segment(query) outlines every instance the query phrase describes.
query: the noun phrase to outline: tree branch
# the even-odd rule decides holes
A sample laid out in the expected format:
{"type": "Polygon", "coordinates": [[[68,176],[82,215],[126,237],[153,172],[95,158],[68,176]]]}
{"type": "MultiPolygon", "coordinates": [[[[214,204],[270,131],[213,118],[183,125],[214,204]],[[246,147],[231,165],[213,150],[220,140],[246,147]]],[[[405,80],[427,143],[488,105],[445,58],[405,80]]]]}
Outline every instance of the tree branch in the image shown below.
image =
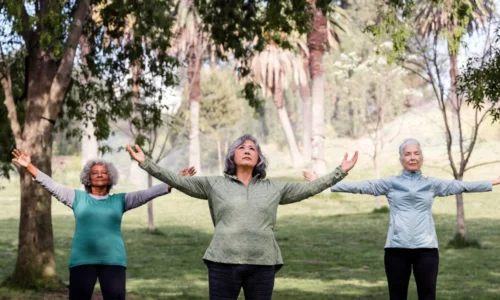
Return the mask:
{"type": "Polygon", "coordinates": [[[8,117],[10,124],[11,129],[16,142],[17,147],[21,146],[22,137],[22,133],[20,124],[17,117],[16,107],[12,87],[12,82],[10,73],[7,66],[2,62],[0,65],[1,74],[0,75],[0,80],[2,87],[4,90],[5,97],[4,104],[6,106],[8,113],[8,117]]]}
{"type": "Polygon", "coordinates": [[[482,163],[481,163],[471,166],[467,168],[465,168],[464,172],[465,172],[471,169],[482,166],[491,164],[500,163],[500,160],[495,160],[497,161],[493,161],[482,163]]]}
{"type": "MultiPolygon", "coordinates": [[[[73,12],[72,22],[66,43],[64,52],[59,67],[51,85],[49,96],[44,99],[45,109],[43,117],[53,120],[57,118],[58,113],[66,91],[69,85],[71,78],[71,74],[73,67],[76,51],[80,38],[85,21],[86,22],[90,9],[90,0],[80,0],[75,4],[76,6],[73,12]]],[[[46,124],[49,122],[44,122],[42,123],[46,124]]]]}

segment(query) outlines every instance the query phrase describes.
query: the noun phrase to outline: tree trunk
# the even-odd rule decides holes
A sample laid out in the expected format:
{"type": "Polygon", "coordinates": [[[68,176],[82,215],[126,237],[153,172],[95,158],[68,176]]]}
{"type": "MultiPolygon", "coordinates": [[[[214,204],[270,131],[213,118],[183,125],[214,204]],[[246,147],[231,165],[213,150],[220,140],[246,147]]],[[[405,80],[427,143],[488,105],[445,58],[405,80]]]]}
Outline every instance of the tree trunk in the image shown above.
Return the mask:
{"type": "Polygon", "coordinates": [[[326,36],[327,18],[315,6],[315,0],[310,0],[313,7],[313,15],[312,24],[313,30],[307,36],[307,44],[309,49],[310,57],[309,67],[312,81],[312,169],[319,174],[324,174],[326,171],[326,164],[324,156],[325,137],[324,132],[324,125],[325,121],[324,110],[324,81],[325,83],[323,64],[322,60],[323,58],[327,35],[326,36]]]}
{"type": "Polygon", "coordinates": [[[456,80],[459,73],[458,65],[457,60],[457,55],[449,55],[450,63],[450,100],[452,108],[452,136],[453,144],[457,144],[463,142],[459,140],[459,120],[458,122],[459,114],[459,106],[457,93],[456,86],[456,80]]]}
{"type": "Polygon", "coordinates": [[[275,101],[274,101],[276,105],[279,119],[286,137],[289,150],[292,160],[292,164],[295,168],[303,165],[303,159],[299,151],[297,144],[296,139],[294,135],[290,120],[283,101],[283,91],[280,87],[273,90],[273,94],[275,101]]]}
{"type": "Polygon", "coordinates": [[[190,105],[190,129],[189,138],[190,142],[189,151],[189,165],[195,167],[199,175],[201,175],[200,146],[199,135],[199,116],[201,92],[200,82],[201,60],[196,51],[194,46],[192,46],[188,56],[188,78],[190,85],[189,97],[190,105]]]}
{"type": "MultiPolygon", "coordinates": [[[[11,110],[9,106],[9,118],[16,141],[16,147],[30,153],[32,162],[43,172],[51,177],[52,137],[53,128],[70,83],[75,54],[84,24],[89,12],[89,0],[81,0],[76,3],[62,56],[59,61],[55,61],[50,49],[42,49],[40,41],[40,35],[48,32],[29,32],[24,37],[28,54],[27,75],[25,79],[28,84],[26,112],[23,131],[21,135],[19,122],[10,114],[15,114],[15,109],[11,110]]],[[[58,279],[56,271],[51,214],[51,197],[41,185],[34,184],[30,175],[22,169],[20,173],[21,187],[21,208],[19,228],[18,255],[14,272],[7,281],[8,284],[25,289],[56,289],[63,286],[58,279]]],[[[41,13],[46,14],[47,10],[41,13]]]]}
{"type": "Polygon", "coordinates": [[[458,234],[463,238],[465,238],[466,234],[466,227],[464,209],[463,198],[463,194],[457,194],[456,197],[457,214],[456,217],[457,234],[458,234]]]}
{"type": "MultiPolygon", "coordinates": [[[[148,228],[149,232],[154,232],[155,228],[154,222],[153,205],[153,200],[149,201],[147,205],[148,219],[148,228]]],[[[148,188],[150,188],[154,185],[152,185],[153,180],[152,175],[148,174],[148,188]]]]}
{"type": "Polygon", "coordinates": [[[267,138],[269,134],[269,130],[265,117],[266,112],[265,109],[264,104],[263,104],[259,106],[256,111],[259,116],[258,119],[261,126],[262,137],[264,145],[265,144],[267,144],[267,138]]]}
{"type": "MultiPolygon", "coordinates": [[[[94,133],[95,129],[92,121],[95,116],[92,116],[86,126],[82,121],[81,125],[83,129],[81,144],[81,162],[82,168],[89,160],[93,159],[98,158],[99,154],[99,145],[94,133]]],[[[86,37],[82,36],[80,39],[81,59],[82,68],[86,71],[87,67],[87,61],[86,56],[91,52],[90,46],[86,37]]],[[[82,71],[82,76],[80,76],[80,80],[82,84],[87,84],[89,80],[84,74],[86,73],[82,71]]],[[[82,110],[85,115],[93,113],[93,111],[86,112],[87,109],[85,105],[83,105],[82,110]]]]}
{"type": "MultiPolygon", "coordinates": [[[[380,174],[379,155],[377,151],[376,149],[374,154],[373,161],[376,175],[376,179],[380,179],[380,174]]],[[[376,205],[376,209],[380,209],[382,206],[382,196],[377,196],[375,197],[376,205]]],[[[378,147],[376,144],[375,147],[378,147]]]]}
{"type": "Polygon", "coordinates": [[[303,142],[303,148],[302,150],[303,156],[308,163],[311,160],[312,146],[312,137],[311,139],[312,134],[311,129],[312,131],[312,123],[311,100],[311,93],[309,85],[303,85],[299,88],[302,100],[302,108],[303,134],[302,138],[303,142]]]}

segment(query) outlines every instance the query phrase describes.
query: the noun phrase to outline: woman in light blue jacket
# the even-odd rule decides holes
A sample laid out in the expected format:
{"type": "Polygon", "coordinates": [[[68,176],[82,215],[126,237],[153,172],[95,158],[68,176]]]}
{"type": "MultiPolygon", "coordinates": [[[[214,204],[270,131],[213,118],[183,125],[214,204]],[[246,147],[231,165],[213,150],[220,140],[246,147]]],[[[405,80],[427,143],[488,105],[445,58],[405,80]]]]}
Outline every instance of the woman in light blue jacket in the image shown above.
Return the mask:
{"type": "MultiPolygon", "coordinates": [[[[423,162],[423,156],[419,142],[414,139],[406,139],[399,148],[400,160],[404,170],[401,175],[389,177],[377,180],[370,180],[358,182],[339,182],[331,188],[331,192],[339,192],[363,194],[368,194],[376,196],[385,195],[390,206],[390,220],[386,243],[384,260],[390,295],[391,300],[407,299],[407,293],[412,267],[414,273],[418,294],[418,299],[436,299],[436,286],[439,262],[438,243],[432,213],[432,204],[436,196],[442,197],[467,192],[486,192],[492,190],[492,185],[500,184],[500,177],[494,180],[484,181],[466,182],[455,180],[444,180],[423,176],[421,170],[423,162]]],[[[316,173],[303,172],[304,177],[309,181],[318,178],[316,173]]]]}

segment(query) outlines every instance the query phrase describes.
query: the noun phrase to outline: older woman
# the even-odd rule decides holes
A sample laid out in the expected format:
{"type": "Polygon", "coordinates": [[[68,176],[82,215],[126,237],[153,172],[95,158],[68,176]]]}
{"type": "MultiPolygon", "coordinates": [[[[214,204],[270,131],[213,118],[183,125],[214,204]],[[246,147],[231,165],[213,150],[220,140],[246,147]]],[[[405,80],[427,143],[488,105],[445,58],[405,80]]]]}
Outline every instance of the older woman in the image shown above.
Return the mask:
{"type": "Polygon", "coordinates": [[[129,145],[127,148],[133,158],[139,162],[139,166],[155,177],[192,197],[208,200],[212,220],[215,227],[213,238],[203,258],[208,266],[210,299],[237,299],[242,287],[246,299],[271,299],[274,285],[275,272],[283,263],[280,250],[274,236],[274,229],[278,204],[288,204],[297,202],[315,195],[344,178],[357,161],[357,152],[351,160],[345,156],[340,166],[331,173],[311,183],[284,182],[265,179],[267,162],[256,139],[250,135],[246,134],[237,139],[230,147],[225,161],[225,176],[199,177],[180,177],[168,170],[160,168],[145,156],[139,147],[135,146],[137,153],[129,145]]]}
{"type": "MultiPolygon", "coordinates": [[[[331,188],[331,192],[342,192],[375,195],[373,196],[386,195],[390,208],[390,220],[386,243],[384,260],[390,295],[391,300],[407,299],[407,293],[412,266],[417,287],[418,299],[436,299],[436,286],[439,260],[438,243],[432,213],[432,204],[436,196],[442,197],[467,192],[486,192],[492,190],[492,185],[500,184],[500,178],[486,181],[465,182],[456,180],[443,180],[422,175],[423,154],[419,142],[414,139],[406,139],[399,147],[400,160],[403,170],[401,175],[375,180],[370,180],[358,182],[343,182],[336,184],[331,188]]],[[[318,175],[307,172],[303,172],[305,179],[314,180],[318,175]]]]}
{"type": "MultiPolygon", "coordinates": [[[[51,195],[67,206],[73,209],[76,225],[69,260],[70,281],[69,288],[69,300],[90,300],[98,277],[104,299],[125,299],[126,263],[126,255],[124,243],[121,232],[122,213],[140,206],[157,197],[170,192],[170,187],[164,183],[146,190],[129,193],[109,194],[112,187],[117,183],[118,173],[113,164],[102,160],[91,160],[84,167],[80,176],[80,180],[86,191],[77,190],[58,184],[32,164],[28,154],[15,149],[13,163],[25,168],[51,195]]],[[[181,170],[179,175],[183,176],[196,174],[194,168],[181,170]]]]}

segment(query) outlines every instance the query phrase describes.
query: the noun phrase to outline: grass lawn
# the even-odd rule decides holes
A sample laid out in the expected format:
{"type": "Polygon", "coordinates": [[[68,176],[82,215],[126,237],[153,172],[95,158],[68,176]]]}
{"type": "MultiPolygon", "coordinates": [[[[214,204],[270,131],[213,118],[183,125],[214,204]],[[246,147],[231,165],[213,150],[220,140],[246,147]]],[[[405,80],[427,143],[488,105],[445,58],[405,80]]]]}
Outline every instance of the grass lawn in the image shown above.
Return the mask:
{"type": "MultiPolygon", "coordinates": [[[[286,265],[278,272],[275,286],[274,299],[389,299],[383,264],[383,251],[388,223],[388,214],[375,214],[371,212],[374,207],[373,198],[368,196],[325,193],[299,203],[280,207],[276,234],[286,265]]],[[[202,261],[202,256],[210,241],[213,230],[206,201],[192,199],[176,191],[154,201],[155,219],[159,234],[153,235],[145,232],[147,223],[145,206],[126,213],[123,223],[123,232],[128,256],[127,289],[129,299],[207,299],[207,270],[202,261]]],[[[437,198],[434,207],[434,216],[440,244],[440,268],[438,280],[438,299],[491,299],[500,298],[500,237],[498,233],[500,226],[500,188],[491,193],[466,195],[466,214],[469,234],[479,239],[483,245],[483,249],[452,250],[445,247],[455,230],[455,201],[453,197],[437,198]]],[[[3,182],[5,189],[1,191],[0,238],[0,281],[12,272],[16,260],[19,205],[19,186],[15,178],[10,182],[3,182]]],[[[58,274],[67,284],[68,280],[67,264],[74,226],[72,211],[54,200],[53,219],[58,274]]],[[[42,295],[0,288],[0,299],[64,299],[64,294],[42,295]]],[[[56,173],[54,178],[71,186],[78,186],[75,178],[56,173]]],[[[409,299],[417,299],[413,278],[410,284],[409,299]]],[[[357,172],[348,179],[361,179],[363,172],[357,172]]],[[[124,191],[123,185],[116,191],[124,191]]]]}

